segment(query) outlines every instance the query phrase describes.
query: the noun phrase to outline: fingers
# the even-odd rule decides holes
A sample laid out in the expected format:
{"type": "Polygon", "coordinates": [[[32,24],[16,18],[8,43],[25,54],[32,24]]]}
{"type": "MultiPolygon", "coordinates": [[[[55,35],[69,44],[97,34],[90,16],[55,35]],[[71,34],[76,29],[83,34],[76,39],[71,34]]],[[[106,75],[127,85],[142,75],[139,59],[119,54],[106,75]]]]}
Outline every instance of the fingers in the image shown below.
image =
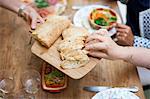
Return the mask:
{"type": "Polygon", "coordinates": [[[36,28],[37,20],[37,16],[32,15],[34,16],[31,15],[32,20],[31,23],[31,29],[35,29],[36,28]]]}
{"type": "Polygon", "coordinates": [[[120,28],[116,28],[116,31],[119,32],[123,33],[123,32],[127,33],[127,29],[120,28]]]}
{"type": "Polygon", "coordinates": [[[41,22],[39,23],[44,23],[44,19],[41,17],[35,12],[31,12],[30,15],[32,21],[31,22],[31,29],[35,29],[37,24],[37,23],[41,22]]]}
{"type": "Polygon", "coordinates": [[[100,50],[107,49],[107,47],[105,43],[95,43],[91,44],[86,44],[85,49],[88,50],[100,50]]]}
{"type": "Polygon", "coordinates": [[[93,40],[101,41],[105,41],[105,37],[97,34],[95,34],[90,36],[86,39],[86,43],[87,43],[93,40]]]}
{"type": "Polygon", "coordinates": [[[96,40],[93,40],[89,42],[85,45],[89,44],[98,43],[100,41],[96,40]]]}
{"type": "Polygon", "coordinates": [[[125,41],[125,40],[128,35],[125,33],[119,33],[121,32],[117,33],[116,37],[118,40],[119,41],[125,41]]]}
{"type": "Polygon", "coordinates": [[[117,32],[117,36],[121,36],[126,37],[129,35],[130,35],[131,32],[129,31],[131,30],[129,26],[117,23],[117,27],[116,28],[117,32]]]}
{"type": "Polygon", "coordinates": [[[89,51],[89,53],[88,54],[93,57],[102,58],[107,58],[107,55],[105,53],[98,51],[89,51]]]}
{"type": "Polygon", "coordinates": [[[127,36],[129,36],[125,33],[119,33],[116,35],[117,41],[116,42],[120,45],[128,45],[128,42],[129,40],[127,36]]]}
{"type": "Polygon", "coordinates": [[[39,21],[42,23],[44,23],[44,19],[40,16],[38,16],[39,21]]]}
{"type": "Polygon", "coordinates": [[[24,11],[25,15],[28,17],[27,21],[30,21],[31,29],[35,29],[38,22],[39,23],[44,23],[44,19],[37,13],[35,9],[34,10],[31,6],[27,6],[27,7],[24,11]]]}
{"type": "Polygon", "coordinates": [[[97,31],[87,38],[86,42],[88,42],[92,40],[96,40],[103,41],[105,40],[105,37],[104,36],[109,33],[108,32],[106,29],[101,29],[97,31]]]}
{"type": "Polygon", "coordinates": [[[100,29],[96,31],[95,34],[98,34],[104,36],[109,33],[108,32],[106,29],[100,29]]]}
{"type": "Polygon", "coordinates": [[[113,38],[113,41],[116,42],[118,41],[118,38],[113,38]]]}
{"type": "Polygon", "coordinates": [[[129,26],[123,24],[117,23],[116,26],[116,28],[120,28],[125,29],[129,28],[129,26]]]}
{"type": "Polygon", "coordinates": [[[128,35],[128,34],[123,32],[119,32],[115,35],[118,36],[127,37],[128,35]]]}
{"type": "Polygon", "coordinates": [[[125,41],[125,37],[121,36],[117,36],[118,41],[125,41]]]}

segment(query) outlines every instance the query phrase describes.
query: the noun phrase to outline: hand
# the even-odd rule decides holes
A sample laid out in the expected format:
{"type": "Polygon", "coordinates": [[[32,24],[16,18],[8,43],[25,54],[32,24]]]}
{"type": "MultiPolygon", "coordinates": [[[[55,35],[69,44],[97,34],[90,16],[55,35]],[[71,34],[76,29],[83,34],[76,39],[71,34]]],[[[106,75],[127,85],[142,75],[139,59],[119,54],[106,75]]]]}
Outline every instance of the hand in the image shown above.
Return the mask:
{"type": "MultiPolygon", "coordinates": [[[[98,34],[95,34],[91,35],[87,38],[85,48],[89,53],[89,55],[93,56],[94,57],[100,58],[113,59],[119,59],[119,58],[121,54],[120,54],[122,51],[122,47],[117,45],[110,37],[102,36],[98,34]]],[[[105,31],[101,31],[102,34],[104,34],[103,32],[105,31]]]]}
{"type": "Polygon", "coordinates": [[[35,29],[37,25],[37,23],[44,23],[44,19],[34,10],[36,9],[34,9],[30,6],[26,6],[26,7],[23,11],[23,16],[31,25],[31,29],[35,29]]]}
{"type": "Polygon", "coordinates": [[[116,33],[117,42],[120,46],[121,45],[133,46],[134,40],[134,36],[130,27],[129,26],[117,23],[116,25],[117,35],[116,33]]]}

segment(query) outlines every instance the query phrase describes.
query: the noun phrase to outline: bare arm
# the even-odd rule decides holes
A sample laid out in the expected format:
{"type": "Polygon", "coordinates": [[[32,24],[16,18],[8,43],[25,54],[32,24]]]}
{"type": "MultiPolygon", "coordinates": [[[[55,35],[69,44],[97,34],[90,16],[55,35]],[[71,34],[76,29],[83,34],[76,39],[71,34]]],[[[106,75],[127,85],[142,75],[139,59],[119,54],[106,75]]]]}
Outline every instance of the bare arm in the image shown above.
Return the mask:
{"type": "Polygon", "coordinates": [[[31,24],[31,28],[33,29],[37,28],[36,27],[37,22],[39,22],[43,23],[44,21],[38,13],[30,6],[25,4],[19,0],[0,0],[0,6],[1,6],[10,10],[16,13],[18,13],[18,12],[20,8],[20,7],[24,5],[24,9],[23,9],[21,14],[27,21],[31,21],[30,24],[31,24]]]}
{"type": "Polygon", "coordinates": [[[1,6],[10,10],[16,13],[18,12],[19,8],[23,3],[19,0],[0,0],[0,4],[1,6]]]}
{"type": "Polygon", "coordinates": [[[138,47],[140,48],[130,47],[122,47],[120,51],[120,56],[118,56],[118,59],[122,59],[126,61],[134,64],[138,66],[142,66],[150,69],[150,49],[142,48],[138,47]]]}

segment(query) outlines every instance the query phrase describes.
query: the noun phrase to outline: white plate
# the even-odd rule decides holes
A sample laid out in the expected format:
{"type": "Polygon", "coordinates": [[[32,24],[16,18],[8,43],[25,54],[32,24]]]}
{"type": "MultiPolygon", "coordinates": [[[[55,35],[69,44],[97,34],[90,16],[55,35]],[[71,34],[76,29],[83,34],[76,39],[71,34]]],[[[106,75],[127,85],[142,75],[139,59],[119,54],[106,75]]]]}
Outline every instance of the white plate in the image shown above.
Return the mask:
{"type": "MultiPolygon", "coordinates": [[[[86,6],[77,11],[74,16],[73,21],[74,25],[79,27],[83,27],[87,29],[88,29],[89,32],[92,33],[96,31],[99,31],[94,29],[90,26],[90,25],[88,21],[88,17],[92,10],[96,8],[108,8],[109,10],[109,7],[108,6],[98,5],[90,5],[86,6]]],[[[117,13],[117,18],[118,18],[117,22],[120,23],[121,23],[121,19],[119,15],[117,13]]]]}
{"type": "Polygon", "coordinates": [[[93,95],[92,99],[141,99],[133,93],[129,92],[129,91],[118,88],[113,88],[111,89],[107,89],[109,90],[102,91],[98,93],[94,96],[93,95]]]}

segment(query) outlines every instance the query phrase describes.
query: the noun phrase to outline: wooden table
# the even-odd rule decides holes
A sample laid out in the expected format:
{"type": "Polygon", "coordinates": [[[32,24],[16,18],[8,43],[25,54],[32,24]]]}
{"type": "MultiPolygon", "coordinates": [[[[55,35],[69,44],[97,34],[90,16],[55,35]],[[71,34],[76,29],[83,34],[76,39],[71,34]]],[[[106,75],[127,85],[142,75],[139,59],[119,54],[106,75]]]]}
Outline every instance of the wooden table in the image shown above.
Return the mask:
{"type": "MultiPolygon", "coordinates": [[[[31,34],[28,32],[29,28],[28,24],[25,22],[15,14],[5,9],[1,8],[0,9],[0,61],[0,70],[3,69],[9,70],[14,73],[16,85],[14,92],[16,92],[22,87],[20,81],[20,75],[22,71],[29,69],[35,69],[40,71],[40,67],[43,62],[42,60],[31,53],[31,47],[34,41],[30,42],[31,34]]],[[[102,59],[98,65],[90,72],[83,78],[79,80],[74,80],[70,78],[69,77],[68,85],[67,89],[66,89],[60,93],[56,94],[52,94],[41,89],[37,94],[37,98],[35,99],[88,99],[90,98],[95,94],[81,90],[83,86],[101,85],[114,86],[130,86],[135,85],[139,87],[140,89],[138,93],[137,94],[141,99],[145,99],[144,96],[142,86],[139,79],[136,68],[132,65],[128,63],[126,63],[122,61],[111,61],[102,59]]],[[[69,0],[69,4],[66,12],[64,13],[67,15],[73,15],[74,11],[71,10],[71,6],[74,5],[85,5],[94,3],[99,1],[99,5],[100,4],[108,5],[115,9],[117,9],[116,2],[111,1],[107,0],[69,0]]]]}

